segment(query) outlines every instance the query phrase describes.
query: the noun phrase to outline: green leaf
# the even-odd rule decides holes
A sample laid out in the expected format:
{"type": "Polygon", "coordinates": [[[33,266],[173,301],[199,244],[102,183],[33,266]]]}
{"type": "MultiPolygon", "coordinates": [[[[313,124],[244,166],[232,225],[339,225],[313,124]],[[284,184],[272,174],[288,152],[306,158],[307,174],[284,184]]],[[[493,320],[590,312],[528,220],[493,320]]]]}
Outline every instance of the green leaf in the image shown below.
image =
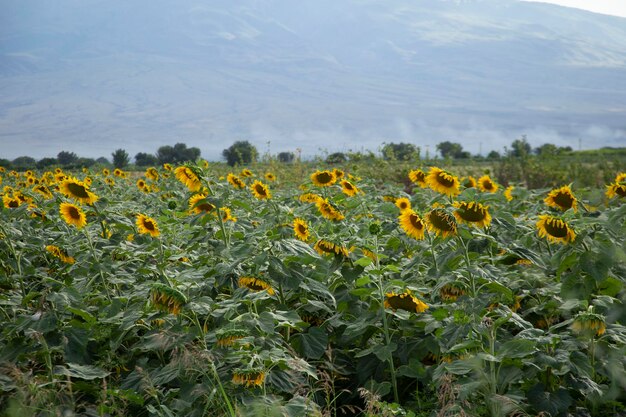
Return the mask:
{"type": "Polygon", "coordinates": [[[377,356],[379,360],[384,361],[390,361],[392,357],[392,353],[397,350],[397,345],[395,342],[391,342],[387,345],[378,345],[372,348],[372,352],[377,356]]]}
{"type": "Polygon", "coordinates": [[[67,367],[61,366],[55,366],[53,373],[56,375],[63,375],[87,380],[91,380],[105,377],[111,374],[110,373],[100,368],[94,366],[88,365],[81,365],[73,363],[67,363],[67,367]]]}
{"type": "Polygon", "coordinates": [[[360,265],[358,266],[366,267],[372,264],[373,262],[371,258],[367,257],[362,257],[354,262],[355,265],[360,265]]]}
{"type": "Polygon", "coordinates": [[[358,287],[362,287],[370,283],[371,283],[371,278],[368,276],[364,276],[356,280],[355,285],[358,287]]]}
{"type": "Polygon", "coordinates": [[[498,349],[497,356],[502,359],[509,358],[523,358],[533,353],[537,350],[535,341],[527,339],[523,339],[517,338],[506,342],[498,349]]]}
{"type": "Polygon", "coordinates": [[[310,327],[307,332],[294,335],[292,339],[292,343],[295,349],[299,351],[304,357],[311,359],[320,359],[323,355],[328,344],[328,336],[325,330],[318,327],[310,327]]]}

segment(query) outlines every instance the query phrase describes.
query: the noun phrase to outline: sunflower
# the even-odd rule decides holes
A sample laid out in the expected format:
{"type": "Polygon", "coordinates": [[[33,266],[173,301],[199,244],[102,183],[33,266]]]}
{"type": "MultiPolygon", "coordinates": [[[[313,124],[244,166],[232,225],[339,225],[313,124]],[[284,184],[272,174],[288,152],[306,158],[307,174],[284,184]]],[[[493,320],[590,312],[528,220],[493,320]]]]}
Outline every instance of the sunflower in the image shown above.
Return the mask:
{"type": "Polygon", "coordinates": [[[484,175],[478,179],[478,186],[481,191],[486,192],[495,193],[498,189],[498,185],[494,182],[493,182],[489,176],[490,175],[484,175]]]}
{"type": "Polygon", "coordinates": [[[245,178],[251,177],[254,176],[253,172],[251,170],[247,169],[243,169],[240,173],[241,176],[245,178]]]}
{"type": "Polygon", "coordinates": [[[105,167],[102,171],[103,177],[104,175],[106,177],[110,175],[110,170],[106,168],[105,167]]]}
{"type": "Polygon", "coordinates": [[[445,195],[452,197],[458,195],[460,192],[459,188],[460,184],[457,177],[437,167],[431,167],[425,181],[431,189],[445,195]]]}
{"type": "Polygon", "coordinates": [[[509,202],[513,200],[513,197],[512,192],[515,188],[512,184],[505,189],[504,194],[505,197],[509,202]]]}
{"type": "Polygon", "coordinates": [[[159,178],[159,174],[156,168],[152,167],[148,168],[147,167],[145,174],[146,177],[153,181],[157,181],[159,178]]]}
{"type": "Polygon", "coordinates": [[[335,176],[336,180],[338,180],[342,179],[345,175],[344,171],[340,169],[335,168],[334,170],[333,168],[333,173],[335,176]]]}
{"type": "Polygon", "coordinates": [[[172,165],[168,163],[164,163],[163,166],[163,168],[167,171],[172,171],[173,169],[172,165]]]}
{"type": "Polygon", "coordinates": [[[45,249],[55,257],[59,258],[63,262],[69,264],[73,264],[75,263],[75,259],[67,254],[64,250],[56,246],[52,245],[48,245],[45,249]]]}
{"type": "Polygon", "coordinates": [[[236,341],[245,337],[248,335],[248,332],[242,329],[222,329],[216,332],[216,337],[217,341],[216,343],[218,347],[226,347],[233,346],[236,341]]]}
{"type": "Polygon", "coordinates": [[[323,199],[320,195],[311,193],[305,193],[300,196],[299,199],[302,202],[312,203],[316,203],[321,200],[323,200],[323,199]]]}
{"type": "Polygon", "coordinates": [[[109,187],[113,187],[115,185],[115,181],[111,178],[107,178],[106,177],[105,182],[109,187]]]}
{"type": "Polygon", "coordinates": [[[400,309],[405,310],[410,312],[421,313],[430,307],[428,305],[421,301],[412,294],[410,290],[405,290],[403,293],[399,294],[392,292],[385,294],[384,307],[386,308],[390,308],[394,310],[400,309]]]}
{"type": "Polygon", "coordinates": [[[400,197],[402,198],[397,198],[395,201],[395,205],[399,208],[401,213],[405,211],[406,210],[410,210],[411,208],[411,203],[409,199],[404,197],[400,197]]]}
{"type": "Polygon", "coordinates": [[[246,186],[243,180],[242,180],[237,176],[235,174],[229,173],[227,176],[227,180],[234,188],[238,189],[242,189],[246,187],[246,186]]]}
{"type": "Polygon", "coordinates": [[[334,255],[342,255],[345,257],[349,256],[348,250],[344,247],[327,240],[321,239],[316,242],[313,249],[321,255],[329,254],[334,255]]]}
{"type": "Polygon", "coordinates": [[[575,212],[577,212],[577,200],[570,189],[569,184],[558,189],[552,190],[544,200],[544,201],[548,206],[559,209],[559,210],[566,211],[571,208],[575,212]]]}
{"type": "Polygon", "coordinates": [[[336,221],[340,221],[346,218],[332,203],[331,203],[326,199],[320,199],[315,203],[318,210],[323,217],[330,220],[336,221]]]}
{"type": "Polygon", "coordinates": [[[266,374],[262,369],[258,368],[251,369],[234,369],[233,374],[232,382],[237,385],[242,385],[247,387],[258,386],[263,385],[265,378],[266,374]]]}
{"type": "Polygon", "coordinates": [[[483,228],[489,225],[492,219],[488,210],[489,206],[485,206],[478,202],[456,202],[452,205],[458,209],[454,211],[454,215],[460,223],[464,223],[483,228]]]}
{"type": "Polygon", "coordinates": [[[79,229],[85,226],[87,222],[85,214],[80,207],[70,203],[60,203],[60,213],[63,219],[67,224],[76,226],[79,229]]]}
{"type": "Polygon", "coordinates": [[[160,233],[158,226],[155,220],[147,216],[142,214],[138,214],[136,218],[136,223],[138,230],[139,234],[148,234],[154,237],[159,237],[160,233]]]}
{"type": "Polygon", "coordinates": [[[412,237],[417,240],[421,240],[424,239],[426,226],[422,220],[417,213],[410,209],[408,209],[403,211],[399,217],[399,222],[401,227],[408,236],[412,237]]]}
{"type": "Polygon", "coordinates": [[[343,193],[349,196],[353,196],[360,192],[359,188],[358,188],[350,182],[347,180],[341,180],[340,185],[341,183],[342,191],[343,193]]]}
{"type": "Polygon", "coordinates": [[[456,234],[457,230],[457,224],[455,218],[451,215],[441,208],[435,208],[429,212],[426,216],[427,225],[429,230],[437,234],[437,235],[445,238],[456,234]]]}
{"type": "Polygon", "coordinates": [[[273,173],[269,172],[268,171],[265,175],[265,179],[269,181],[276,181],[276,177],[273,173]]]}
{"type": "Polygon", "coordinates": [[[408,175],[408,178],[415,184],[422,188],[426,188],[428,187],[428,183],[426,181],[426,174],[423,170],[419,169],[414,169],[416,170],[411,170],[408,175]]]}
{"type": "Polygon", "coordinates": [[[462,284],[455,282],[451,282],[442,286],[439,291],[439,295],[443,301],[457,301],[458,297],[466,294],[466,290],[462,284]]]}
{"type": "Polygon", "coordinates": [[[151,303],[156,309],[170,313],[175,315],[179,314],[182,308],[187,302],[185,295],[179,291],[164,284],[158,283],[154,283],[150,291],[150,299],[151,303]]]}
{"type": "Polygon", "coordinates": [[[60,183],[59,188],[60,192],[66,196],[84,204],[92,204],[98,200],[98,198],[96,195],[89,191],[89,186],[83,182],[73,177],[68,177],[60,183]]]}
{"type": "Polygon", "coordinates": [[[295,237],[302,241],[307,241],[310,235],[309,229],[308,225],[305,220],[300,218],[294,219],[293,228],[295,237]]]}
{"type": "Polygon", "coordinates": [[[222,220],[223,222],[230,221],[235,222],[237,221],[237,217],[232,216],[232,213],[230,208],[226,207],[220,207],[220,209],[219,210],[222,216],[222,220]]]}
{"type": "Polygon", "coordinates": [[[270,191],[268,187],[260,181],[256,180],[250,187],[255,198],[260,199],[258,200],[270,199],[272,196],[270,191]]]}
{"type": "Polygon", "coordinates": [[[539,237],[546,237],[549,241],[558,242],[565,244],[574,241],[576,236],[575,232],[569,226],[566,222],[559,218],[548,215],[543,215],[539,216],[539,220],[536,224],[538,231],[539,237]]]}
{"type": "Polygon", "coordinates": [[[144,179],[141,179],[141,178],[137,180],[136,185],[140,190],[144,189],[147,185],[147,184],[144,179]]]}
{"type": "Polygon", "coordinates": [[[587,337],[592,337],[595,335],[600,336],[604,334],[606,330],[605,318],[602,315],[594,313],[591,309],[588,311],[577,314],[571,326],[573,331],[578,334],[587,337]]]}
{"type": "Polygon", "coordinates": [[[243,288],[244,287],[256,292],[266,290],[269,295],[273,295],[276,293],[271,286],[271,284],[266,281],[259,278],[254,277],[250,276],[239,277],[238,283],[239,287],[243,288]]]}
{"type": "Polygon", "coordinates": [[[5,208],[10,209],[19,207],[22,203],[20,199],[15,197],[11,197],[8,193],[3,196],[3,203],[5,208]]]}
{"type": "Polygon", "coordinates": [[[390,195],[383,195],[382,197],[383,201],[388,202],[394,203],[395,205],[395,201],[398,199],[394,196],[390,195]]]}
{"type": "Polygon", "coordinates": [[[118,177],[124,177],[124,173],[121,169],[117,168],[115,168],[113,174],[118,177]]]}
{"type": "Polygon", "coordinates": [[[607,186],[606,196],[611,199],[617,196],[622,197],[626,197],[626,185],[623,185],[618,183],[614,183],[607,186]]]}
{"type": "Polygon", "coordinates": [[[200,180],[194,171],[188,167],[184,166],[180,166],[175,169],[174,172],[177,179],[187,187],[189,191],[196,192],[200,190],[201,184],[200,180]]]}
{"type": "Polygon", "coordinates": [[[477,183],[476,179],[472,176],[469,176],[462,179],[462,183],[463,187],[468,188],[475,188],[477,187],[477,183]]]}
{"type": "Polygon", "coordinates": [[[202,201],[207,198],[207,194],[196,194],[190,198],[188,202],[189,208],[189,214],[204,214],[212,212],[215,208],[215,206],[207,201],[202,201]]]}
{"type": "Polygon", "coordinates": [[[326,170],[324,171],[317,171],[313,173],[310,177],[313,183],[318,186],[328,186],[332,185],[336,182],[337,178],[334,172],[326,170]]]}
{"type": "Polygon", "coordinates": [[[614,182],[615,183],[621,183],[626,182],[626,173],[624,172],[622,172],[617,174],[615,179],[614,182]]]}

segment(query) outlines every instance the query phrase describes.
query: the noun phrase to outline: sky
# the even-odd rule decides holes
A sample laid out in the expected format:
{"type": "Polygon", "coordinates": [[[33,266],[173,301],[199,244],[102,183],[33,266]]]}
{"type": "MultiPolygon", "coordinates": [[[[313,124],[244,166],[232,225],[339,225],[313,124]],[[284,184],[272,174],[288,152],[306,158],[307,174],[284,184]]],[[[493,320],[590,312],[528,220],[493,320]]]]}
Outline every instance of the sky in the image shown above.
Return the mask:
{"type": "Polygon", "coordinates": [[[624,17],[626,17],[626,0],[525,0],[528,1],[532,1],[546,3],[550,3],[568,7],[573,7],[600,13],[624,17]]]}

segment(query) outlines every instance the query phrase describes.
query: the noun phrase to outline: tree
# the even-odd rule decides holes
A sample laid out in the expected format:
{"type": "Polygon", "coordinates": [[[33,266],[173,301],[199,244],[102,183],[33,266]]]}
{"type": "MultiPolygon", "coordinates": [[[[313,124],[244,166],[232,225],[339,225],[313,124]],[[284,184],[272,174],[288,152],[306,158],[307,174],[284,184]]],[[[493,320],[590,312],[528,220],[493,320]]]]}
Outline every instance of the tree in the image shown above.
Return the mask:
{"type": "Polygon", "coordinates": [[[11,161],[7,159],[1,158],[0,159],[0,167],[4,167],[5,169],[10,168],[11,168],[11,161]]]}
{"type": "Polygon", "coordinates": [[[47,157],[40,159],[37,163],[37,168],[40,169],[45,169],[51,166],[57,165],[58,164],[58,160],[56,158],[47,157]]]}
{"type": "Polygon", "coordinates": [[[110,161],[106,158],[104,157],[100,157],[96,159],[96,163],[103,165],[110,165],[110,161]]]}
{"type": "Polygon", "coordinates": [[[280,152],[277,156],[277,157],[280,162],[287,163],[292,163],[295,158],[295,154],[292,152],[280,152]]]}
{"type": "Polygon", "coordinates": [[[497,151],[493,150],[487,155],[487,159],[492,160],[496,159],[500,159],[501,157],[500,153],[497,151]]]}
{"type": "Polygon", "coordinates": [[[381,151],[384,159],[389,160],[393,160],[406,161],[418,158],[419,156],[419,150],[413,144],[407,143],[388,143],[383,146],[381,151]]]}
{"type": "Polygon", "coordinates": [[[336,152],[327,156],[325,162],[329,164],[334,164],[343,163],[347,161],[347,158],[345,154],[341,152],[336,152]]]}
{"type": "Polygon", "coordinates": [[[81,157],[76,161],[76,165],[81,167],[85,167],[88,168],[96,164],[96,160],[92,159],[94,158],[89,158],[81,157]]]}
{"type": "Polygon", "coordinates": [[[256,161],[258,154],[256,147],[251,144],[247,141],[237,141],[228,148],[223,150],[222,154],[224,158],[229,166],[233,166],[237,164],[248,164],[252,162],[256,161]]]}
{"type": "Polygon", "coordinates": [[[463,151],[462,145],[458,143],[453,143],[449,141],[445,141],[436,145],[436,148],[440,153],[443,158],[465,158],[469,157],[468,153],[463,151]]]}
{"type": "Polygon", "coordinates": [[[135,155],[135,164],[138,166],[146,166],[157,165],[159,161],[155,155],[140,152],[135,155]]]}
{"type": "Polygon", "coordinates": [[[198,159],[201,153],[199,148],[195,147],[187,148],[187,145],[183,143],[176,143],[173,147],[168,145],[160,147],[157,151],[157,158],[159,163],[164,164],[164,163],[177,164],[189,161],[194,161],[198,159]]]}
{"type": "Polygon", "coordinates": [[[21,156],[14,159],[11,164],[14,169],[28,169],[35,168],[36,166],[36,162],[37,162],[34,158],[27,156],[21,156]]]}
{"type": "Polygon", "coordinates": [[[60,165],[65,166],[75,165],[79,158],[78,157],[74,152],[62,151],[57,154],[57,160],[60,165]]]}
{"type": "Polygon", "coordinates": [[[115,168],[122,168],[129,164],[129,158],[128,154],[125,150],[121,149],[117,149],[116,151],[112,153],[113,164],[115,168]]]}
{"type": "Polygon", "coordinates": [[[521,158],[528,156],[531,152],[532,148],[530,144],[527,142],[525,134],[520,139],[516,139],[511,145],[510,155],[514,157],[521,158]]]}

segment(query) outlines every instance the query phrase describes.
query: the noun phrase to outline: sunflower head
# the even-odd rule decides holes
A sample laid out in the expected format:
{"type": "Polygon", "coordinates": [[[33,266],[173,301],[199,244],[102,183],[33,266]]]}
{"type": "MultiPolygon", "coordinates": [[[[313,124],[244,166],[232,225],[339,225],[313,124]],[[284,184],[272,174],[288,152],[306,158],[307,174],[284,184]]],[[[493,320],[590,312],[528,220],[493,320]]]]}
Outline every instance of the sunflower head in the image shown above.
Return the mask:
{"type": "Polygon", "coordinates": [[[548,241],[566,244],[574,241],[576,237],[575,233],[566,222],[559,218],[548,215],[541,215],[536,225],[539,237],[544,237],[548,239],[548,241]]]}
{"type": "Polygon", "coordinates": [[[254,368],[242,369],[238,368],[233,371],[233,375],[232,382],[237,385],[241,385],[247,387],[252,387],[259,386],[263,385],[266,375],[264,370],[260,368],[254,368]]]}
{"type": "Polygon", "coordinates": [[[202,193],[194,195],[190,198],[188,203],[189,207],[189,214],[204,214],[213,212],[215,210],[215,206],[207,201],[206,202],[207,195],[202,193]]]}
{"type": "Polygon", "coordinates": [[[458,297],[466,294],[466,290],[464,285],[460,283],[456,282],[449,282],[442,286],[439,291],[440,296],[443,301],[450,302],[457,301],[458,297]]]}
{"type": "Polygon", "coordinates": [[[305,242],[309,239],[310,235],[309,227],[305,220],[300,218],[294,219],[293,228],[295,237],[300,240],[305,242]]]}
{"type": "Polygon", "coordinates": [[[402,198],[398,198],[395,200],[395,204],[399,209],[401,213],[405,211],[406,210],[410,210],[411,208],[411,203],[409,199],[404,197],[400,197],[402,198]]]}
{"type": "Polygon", "coordinates": [[[426,181],[426,174],[423,170],[419,169],[414,169],[416,170],[411,170],[408,175],[410,181],[422,188],[426,188],[428,187],[428,183],[426,181]]]}
{"type": "Polygon", "coordinates": [[[478,179],[478,186],[481,191],[485,192],[494,193],[498,190],[499,186],[494,182],[492,180],[489,176],[490,175],[484,175],[478,179]]]}
{"type": "Polygon", "coordinates": [[[626,197],[626,185],[618,183],[614,183],[607,186],[606,196],[611,199],[617,197],[623,198],[626,197]]]}
{"type": "Polygon", "coordinates": [[[147,167],[145,174],[146,177],[153,181],[157,181],[159,178],[159,174],[156,168],[152,167],[148,168],[147,167]]]}
{"type": "Polygon", "coordinates": [[[79,202],[85,204],[92,204],[99,199],[96,195],[89,191],[89,186],[83,182],[73,177],[66,177],[59,185],[59,189],[62,194],[79,202]]]}
{"type": "Polygon", "coordinates": [[[61,259],[62,262],[69,264],[73,264],[75,263],[75,259],[67,254],[67,252],[60,248],[54,245],[48,245],[47,247],[46,245],[46,250],[55,257],[61,259]]]}
{"type": "Polygon", "coordinates": [[[324,170],[326,171],[317,171],[313,173],[310,177],[312,181],[315,185],[323,187],[333,185],[337,180],[336,174],[332,171],[324,170]]]}
{"type": "Polygon", "coordinates": [[[201,186],[201,182],[198,176],[190,167],[184,166],[178,166],[174,171],[176,178],[187,187],[190,192],[196,192],[200,190],[201,186]]]}
{"type": "Polygon", "coordinates": [[[429,230],[444,238],[455,235],[457,231],[457,224],[455,218],[442,208],[435,208],[426,215],[427,224],[429,230]]]}
{"type": "Polygon", "coordinates": [[[455,176],[437,167],[431,167],[427,176],[426,177],[426,181],[430,188],[439,193],[452,197],[457,196],[460,192],[460,184],[459,179],[455,176]]]}
{"type": "Polygon", "coordinates": [[[248,276],[244,276],[239,278],[238,283],[239,287],[244,288],[257,292],[261,291],[266,290],[269,295],[274,295],[275,293],[270,283],[266,281],[256,277],[248,276]]]}
{"type": "Polygon", "coordinates": [[[227,174],[227,180],[234,188],[238,189],[242,189],[246,187],[245,182],[239,178],[239,177],[232,173],[227,174]]]}
{"type": "Polygon", "coordinates": [[[262,200],[270,199],[272,197],[271,193],[269,189],[265,184],[260,181],[256,180],[250,187],[251,190],[255,198],[262,200]]]}
{"type": "Polygon", "coordinates": [[[569,186],[569,184],[558,189],[552,190],[544,200],[544,201],[548,206],[564,211],[571,209],[575,212],[577,212],[577,200],[569,186]]]}
{"type": "Polygon", "coordinates": [[[345,217],[333,204],[326,199],[320,199],[315,203],[318,210],[323,217],[329,220],[336,221],[342,221],[345,217]]]}
{"type": "Polygon", "coordinates": [[[478,227],[487,227],[491,221],[491,217],[488,210],[489,206],[485,206],[478,202],[455,202],[454,205],[456,208],[454,215],[459,222],[478,227]]]}
{"type": "Polygon", "coordinates": [[[321,239],[316,242],[313,249],[321,255],[331,255],[347,257],[349,256],[348,250],[346,248],[331,241],[323,239],[321,239]]]}
{"type": "Polygon", "coordinates": [[[347,195],[349,196],[353,196],[360,192],[359,188],[358,188],[349,181],[347,180],[341,180],[340,184],[342,188],[342,192],[347,195]]]}
{"type": "Polygon", "coordinates": [[[222,217],[222,221],[224,222],[229,221],[233,222],[237,222],[237,217],[233,216],[230,208],[226,207],[220,207],[219,211],[220,211],[222,217]]]}
{"type": "Polygon", "coordinates": [[[164,284],[158,283],[154,283],[150,291],[150,297],[151,303],[156,309],[170,313],[175,315],[179,314],[182,308],[187,302],[185,295],[179,291],[164,284]]]}
{"type": "Polygon", "coordinates": [[[248,336],[248,331],[241,329],[220,329],[216,334],[217,341],[216,343],[218,347],[230,347],[234,345],[236,341],[248,336]]]}
{"type": "Polygon", "coordinates": [[[410,209],[405,209],[399,217],[399,222],[401,227],[406,234],[411,237],[417,240],[421,240],[424,239],[426,226],[424,222],[417,213],[410,209]]]}
{"type": "Polygon", "coordinates": [[[323,199],[320,195],[312,193],[305,193],[300,196],[299,199],[302,202],[312,203],[316,203],[321,200],[323,200],[323,199]]]}
{"type": "Polygon", "coordinates": [[[477,183],[476,179],[472,176],[469,176],[462,179],[462,185],[466,188],[475,188],[477,187],[477,183]]]}
{"type": "Polygon", "coordinates": [[[136,225],[140,234],[148,234],[154,237],[159,237],[160,233],[158,226],[155,220],[148,216],[139,213],[136,217],[136,225]]]}
{"type": "Polygon", "coordinates": [[[333,170],[333,175],[334,173],[336,179],[339,180],[343,178],[344,178],[345,174],[343,170],[336,168],[334,169],[333,170]]]}
{"type": "Polygon", "coordinates": [[[70,203],[60,203],[60,213],[64,221],[69,225],[74,225],[79,229],[85,226],[87,222],[85,214],[80,207],[70,203]]]}
{"type": "Polygon", "coordinates": [[[276,181],[276,177],[273,173],[269,172],[268,171],[265,175],[265,179],[268,181],[276,181]]]}
{"type": "Polygon", "coordinates": [[[571,325],[573,331],[578,334],[584,337],[590,338],[594,336],[600,336],[604,334],[606,330],[605,317],[599,314],[593,313],[591,307],[588,311],[582,312],[577,315],[571,325]]]}
{"type": "Polygon", "coordinates": [[[245,178],[248,178],[253,176],[254,175],[252,171],[248,169],[243,169],[240,173],[241,176],[245,178]]]}
{"type": "Polygon", "coordinates": [[[513,200],[513,195],[512,193],[515,187],[512,184],[505,189],[504,194],[505,197],[509,202],[513,200]]]}
{"type": "Polygon", "coordinates": [[[5,208],[10,209],[16,208],[20,206],[22,202],[19,198],[13,197],[12,197],[8,194],[4,194],[3,197],[3,204],[5,208]]]}
{"type": "Polygon", "coordinates": [[[385,296],[384,307],[396,310],[400,309],[405,310],[410,312],[421,313],[430,307],[412,294],[410,290],[405,290],[403,293],[397,294],[394,292],[386,293],[385,296]]]}

